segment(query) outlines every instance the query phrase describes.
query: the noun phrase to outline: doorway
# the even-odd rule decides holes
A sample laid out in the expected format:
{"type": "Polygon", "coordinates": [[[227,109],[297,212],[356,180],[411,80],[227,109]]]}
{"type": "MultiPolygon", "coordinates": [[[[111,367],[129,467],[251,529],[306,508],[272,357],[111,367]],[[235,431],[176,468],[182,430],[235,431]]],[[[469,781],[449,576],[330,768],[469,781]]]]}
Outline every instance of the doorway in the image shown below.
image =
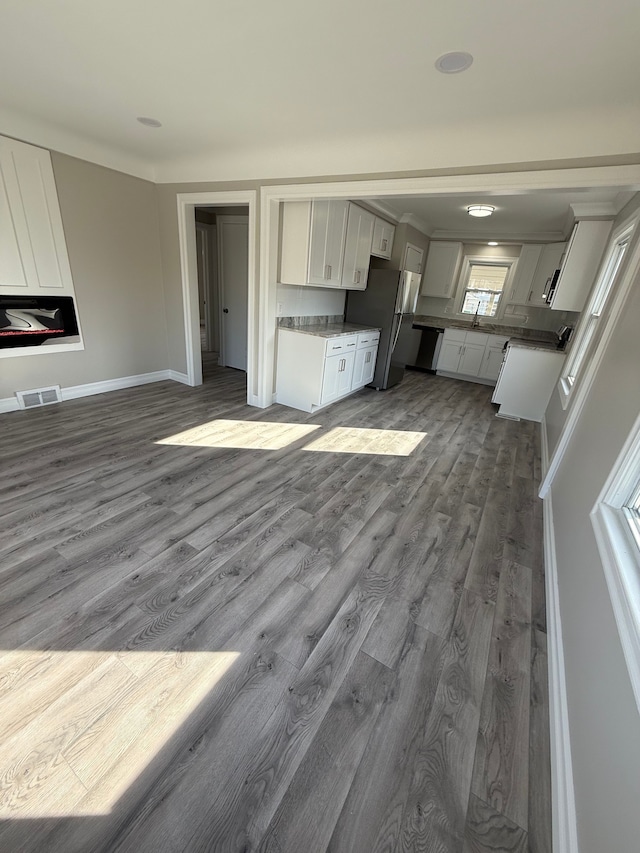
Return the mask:
{"type": "Polygon", "coordinates": [[[217,365],[247,371],[248,297],[248,282],[249,226],[248,207],[196,206],[195,211],[199,325],[203,381],[207,381],[217,365]]]}
{"type": "MultiPolygon", "coordinates": [[[[250,366],[256,355],[254,308],[257,193],[253,189],[225,192],[179,193],[177,197],[178,207],[178,223],[183,301],[186,368],[186,384],[197,386],[203,382],[203,351],[209,359],[218,346],[215,368],[219,361],[251,373],[250,366]],[[225,268],[235,279],[235,286],[230,283],[225,294],[231,296],[232,302],[224,307],[220,301],[221,287],[218,216],[230,218],[221,231],[229,233],[228,245],[225,268]],[[203,224],[215,227],[216,238],[212,239],[210,226],[208,246],[205,232],[198,238],[196,223],[196,209],[202,210],[217,221],[203,224]],[[203,280],[209,288],[208,300],[203,292],[201,297],[198,281],[198,266],[202,269],[203,280]],[[234,218],[243,220],[244,238],[238,237],[239,229],[227,226],[234,218]],[[233,317],[233,321],[227,330],[225,342],[223,318],[233,317]],[[240,292],[237,287],[239,268],[243,270],[243,287],[240,292]],[[241,260],[238,251],[242,244],[241,260]],[[227,314],[222,310],[228,308],[227,314]]],[[[255,394],[249,382],[247,392],[248,402],[253,402],[255,394]]],[[[199,214],[199,219],[208,218],[199,214]]]]}

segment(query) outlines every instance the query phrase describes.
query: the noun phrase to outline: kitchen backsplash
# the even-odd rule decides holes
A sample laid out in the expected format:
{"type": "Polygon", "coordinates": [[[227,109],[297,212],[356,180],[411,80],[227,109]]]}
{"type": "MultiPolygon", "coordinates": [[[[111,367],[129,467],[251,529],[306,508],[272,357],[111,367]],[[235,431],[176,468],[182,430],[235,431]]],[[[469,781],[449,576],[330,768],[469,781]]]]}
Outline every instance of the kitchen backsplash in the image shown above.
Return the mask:
{"type": "Polygon", "coordinates": [[[291,317],[344,315],[346,290],[333,288],[333,289],[293,285],[277,284],[277,316],[281,318],[291,317]]]}
{"type": "Polygon", "coordinates": [[[296,328],[308,325],[342,323],[344,320],[344,314],[336,315],[307,315],[282,317],[278,318],[278,326],[286,328],[296,328]]]}
{"type": "MultiPolygon", "coordinates": [[[[560,325],[575,326],[580,315],[573,312],[561,312],[543,308],[514,305],[507,305],[502,320],[494,321],[497,325],[519,326],[550,331],[556,331],[560,325]]],[[[421,296],[418,300],[416,313],[423,315],[453,317],[453,300],[449,300],[432,297],[425,297],[421,296]]]]}

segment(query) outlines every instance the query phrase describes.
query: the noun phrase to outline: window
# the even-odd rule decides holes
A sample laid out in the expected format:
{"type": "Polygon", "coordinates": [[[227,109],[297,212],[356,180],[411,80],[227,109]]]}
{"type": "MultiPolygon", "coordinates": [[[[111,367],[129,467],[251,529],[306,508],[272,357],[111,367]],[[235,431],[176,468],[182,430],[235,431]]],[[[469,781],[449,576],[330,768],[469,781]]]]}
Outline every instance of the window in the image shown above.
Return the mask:
{"type": "Polygon", "coordinates": [[[615,237],[587,305],[583,313],[573,346],[564,372],[560,382],[561,396],[563,407],[567,406],[569,397],[585,360],[586,355],[595,336],[610,293],[613,287],[630,239],[633,225],[622,234],[615,237]]]}
{"type": "Polygon", "coordinates": [[[640,421],[639,417],[591,514],[592,521],[618,628],[619,633],[637,704],[640,711],[640,421]]]}
{"type": "Polygon", "coordinates": [[[490,317],[496,317],[500,300],[505,287],[505,283],[510,272],[511,264],[468,261],[468,265],[461,306],[461,313],[490,317]]]}

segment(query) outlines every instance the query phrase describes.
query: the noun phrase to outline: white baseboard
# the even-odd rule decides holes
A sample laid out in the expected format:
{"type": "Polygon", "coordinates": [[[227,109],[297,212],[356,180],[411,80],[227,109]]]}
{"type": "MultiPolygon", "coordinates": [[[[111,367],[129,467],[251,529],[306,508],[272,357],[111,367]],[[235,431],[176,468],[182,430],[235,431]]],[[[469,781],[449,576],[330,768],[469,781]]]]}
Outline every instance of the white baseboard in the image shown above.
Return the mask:
{"type": "MultiPolygon", "coordinates": [[[[549,701],[552,790],[552,827],[553,839],[552,850],[556,853],[578,853],[577,827],[575,805],[567,697],[562,633],[558,591],[557,565],[551,492],[549,492],[543,503],[545,572],[549,701]]],[[[546,443],[546,428],[542,423],[542,457],[543,471],[548,463],[546,443]]]]}
{"type": "MultiPolygon", "coordinates": [[[[66,387],[61,389],[63,401],[109,392],[156,382],[170,380],[188,384],[188,378],[185,374],[171,370],[164,370],[147,373],[79,385],[66,387]]],[[[0,413],[20,410],[16,396],[0,399],[0,413]]]]}

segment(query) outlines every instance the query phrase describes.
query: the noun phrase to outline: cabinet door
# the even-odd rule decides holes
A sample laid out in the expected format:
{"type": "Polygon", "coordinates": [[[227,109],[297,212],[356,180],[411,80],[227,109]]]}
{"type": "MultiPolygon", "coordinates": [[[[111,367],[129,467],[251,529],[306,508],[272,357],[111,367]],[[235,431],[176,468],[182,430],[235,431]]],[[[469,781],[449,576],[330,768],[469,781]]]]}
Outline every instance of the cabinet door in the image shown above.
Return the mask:
{"type": "Polygon", "coordinates": [[[376,217],[374,226],[373,241],[371,254],[379,257],[388,259],[391,257],[393,242],[395,231],[395,226],[384,220],[376,217]]]}
{"type": "Polygon", "coordinates": [[[424,250],[407,242],[403,264],[403,270],[420,274],[422,273],[424,266],[424,250]]]}
{"type": "Polygon", "coordinates": [[[378,345],[361,349],[356,351],[355,355],[354,368],[352,380],[352,390],[361,388],[372,382],[375,372],[375,368],[378,345]]]}
{"type": "Polygon", "coordinates": [[[344,288],[355,290],[362,290],[366,289],[373,235],[375,216],[369,212],[349,202],[349,209],[343,265],[342,284],[344,288]]]}
{"type": "Polygon", "coordinates": [[[349,202],[340,200],[319,200],[312,203],[310,230],[309,261],[307,283],[329,287],[341,287],[342,269],[349,202]]]}
{"type": "Polygon", "coordinates": [[[454,372],[459,372],[458,370],[464,344],[458,341],[451,341],[446,339],[446,332],[442,343],[436,369],[440,371],[454,372]]]}
{"type": "Polygon", "coordinates": [[[562,257],[566,248],[566,243],[553,243],[544,245],[533,280],[529,300],[529,304],[539,307],[549,307],[546,301],[546,297],[551,279],[555,271],[560,268],[562,257]]]}
{"type": "Polygon", "coordinates": [[[508,301],[513,304],[523,305],[528,304],[530,295],[532,291],[534,277],[543,249],[543,245],[523,245],[519,256],[514,274],[511,292],[508,301]]]}
{"type": "Polygon", "coordinates": [[[504,354],[502,348],[494,347],[487,347],[482,362],[479,374],[480,377],[497,381],[503,361],[504,354]]]}
{"type": "Polygon", "coordinates": [[[367,385],[372,382],[375,374],[376,360],[377,359],[378,345],[364,349],[364,360],[362,380],[362,386],[367,385]]]}
{"type": "Polygon", "coordinates": [[[325,361],[323,383],[320,403],[323,405],[337,399],[351,391],[355,360],[355,353],[353,351],[327,357],[325,361]]]}
{"type": "Polygon", "coordinates": [[[421,295],[445,298],[451,298],[454,294],[463,251],[462,244],[457,242],[431,242],[429,247],[421,295]]]}
{"type": "Polygon", "coordinates": [[[479,375],[486,348],[483,344],[464,343],[462,352],[458,369],[459,373],[469,376],[477,376],[479,375]]]}
{"type": "Polygon", "coordinates": [[[555,310],[579,312],[583,309],[588,294],[593,284],[612,225],[612,221],[582,220],[577,223],[571,236],[551,306],[555,310]]]}

